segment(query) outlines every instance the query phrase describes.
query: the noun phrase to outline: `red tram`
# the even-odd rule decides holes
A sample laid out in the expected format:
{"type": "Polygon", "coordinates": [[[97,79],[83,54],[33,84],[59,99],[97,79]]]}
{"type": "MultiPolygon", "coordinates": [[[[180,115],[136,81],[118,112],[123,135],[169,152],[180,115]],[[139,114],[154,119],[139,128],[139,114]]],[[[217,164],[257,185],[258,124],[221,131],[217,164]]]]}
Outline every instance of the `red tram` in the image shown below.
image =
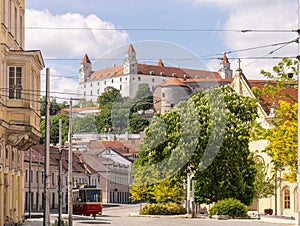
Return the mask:
{"type": "Polygon", "coordinates": [[[81,187],[76,189],[73,189],[73,212],[74,214],[83,215],[88,215],[86,216],[93,215],[94,217],[98,214],[101,215],[102,213],[102,190],[94,187],[90,187],[86,186],[85,187],[81,187]]]}

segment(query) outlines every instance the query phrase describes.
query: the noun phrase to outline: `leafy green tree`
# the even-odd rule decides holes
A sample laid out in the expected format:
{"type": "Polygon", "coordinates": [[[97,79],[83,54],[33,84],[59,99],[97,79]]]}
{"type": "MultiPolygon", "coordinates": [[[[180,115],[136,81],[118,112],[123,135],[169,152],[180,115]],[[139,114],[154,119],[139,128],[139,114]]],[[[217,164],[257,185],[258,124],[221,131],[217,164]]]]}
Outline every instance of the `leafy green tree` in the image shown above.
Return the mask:
{"type": "Polygon", "coordinates": [[[297,139],[297,128],[298,124],[297,119],[298,113],[297,115],[298,104],[296,99],[291,95],[289,90],[297,89],[298,87],[295,78],[289,78],[287,72],[291,67],[294,71],[296,76],[298,75],[296,69],[298,62],[297,60],[293,61],[292,59],[284,59],[273,67],[273,72],[267,72],[263,70],[260,72],[271,81],[261,89],[252,89],[259,97],[263,104],[275,108],[275,118],[271,120],[272,128],[267,130],[263,133],[263,138],[267,139],[270,141],[265,151],[272,157],[272,161],[275,167],[275,168],[282,167],[290,171],[284,173],[283,177],[290,180],[292,182],[296,181],[297,173],[298,146],[297,139]]]}
{"type": "MultiPolygon", "coordinates": [[[[50,101],[50,115],[54,115],[56,114],[62,109],[66,107],[68,107],[68,103],[65,101],[61,103],[57,103],[56,99],[54,98],[53,97],[50,101]]],[[[46,114],[46,98],[47,97],[43,96],[41,98],[41,116],[45,116],[46,114]]]]}
{"type": "MultiPolygon", "coordinates": [[[[55,145],[58,144],[59,140],[59,119],[62,119],[62,143],[63,143],[68,140],[69,124],[69,116],[65,114],[57,114],[55,115],[50,117],[51,122],[50,131],[50,143],[55,145]]],[[[40,139],[40,143],[43,144],[45,143],[45,121],[44,119],[41,123],[41,131],[42,135],[40,139]]]]}
{"type": "MultiPolygon", "coordinates": [[[[223,87],[213,87],[207,91],[196,93],[188,102],[182,102],[174,109],[163,115],[158,114],[153,118],[151,123],[146,130],[146,137],[140,147],[139,159],[133,165],[133,172],[137,172],[137,177],[142,178],[141,186],[145,186],[149,188],[153,188],[154,184],[174,176],[180,181],[186,180],[187,171],[193,173],[195,181],[195,198],[197,203],[210,203],[230,197],[237,198],[246,204],[250,204],[254,196],[255,165],[248,147],[251,127],[254,122],[257,115],[256,106],[256,102],[250,98],[240,96],[229,86],[223,87]],[[154,178],[152,177],[158,173],[158,177],[154,178]],[[152,172],[149,176],[147,172],[152,172]]],[[[133,185],[138,187],[141,181],[135,181],[135,176],[133,173],[134,181],[133,185]]],[[[147,198],[148,193],[141,196],[147,198]]]]}
{"type": "Polygon", "coordinates": [[[92,132],[92,133],[97,131],[96,128],[96,119],[94,115],[87,115],[83,117],[78,117],[74,119],[73,118],[73,123],[72,125],[74,134],[75,133],[81,133],[88,132],[92,132]]]}
{"type": "Polygon", "coordinates": [[[254,185],[255,195],[256,200],[257,198],[257,212],[259,215],[259,200],[263,198],[267,198],[274,194],[275,188],[275,184],[274,186],[275,181],[274,180],[274,176],[269,176],[268,173],[268,165],[264,165],[264,163],[262,162],[257,161],[256,164],[256,173],[254,185]]]}
{"type": "Polygon", "coordinates": [[[149,126],[150,122],[145,118],[141,116],[134,114],[132,114],[129,120],[130,131],[135,134],[139,133],[143,131],[149,126]]]}
{"type": "Polygon", "coordinates": [[[147,110],[153,107],[153,96],[152,92],[151,92],[148,84],[144,83],[138,86],[138,90],[137,90],[133,99],[134,103],[133,110],[133,112],[136,112],[140,110],[147,110]]]}
{"type": "Polygon", "coordinates": [[[99,134],[100,133],[105,132],[105,128],[112,128],[111,111],[112,107],[112,103],[109,103],[107,104],[101,108],[100,112],[98,116],[96,116],[96,128],[99,134]]]}
{"type": "Polygon", "coordinates": [[[101,109],[106,105],[110,103],[110,104],[114,103],[117,97],[120,97],[120,90],[117,89],[113,87],[109,86],[107,87],[106,87],[103,93],[98,97],[97,102],[99,105],[101,109]]]}

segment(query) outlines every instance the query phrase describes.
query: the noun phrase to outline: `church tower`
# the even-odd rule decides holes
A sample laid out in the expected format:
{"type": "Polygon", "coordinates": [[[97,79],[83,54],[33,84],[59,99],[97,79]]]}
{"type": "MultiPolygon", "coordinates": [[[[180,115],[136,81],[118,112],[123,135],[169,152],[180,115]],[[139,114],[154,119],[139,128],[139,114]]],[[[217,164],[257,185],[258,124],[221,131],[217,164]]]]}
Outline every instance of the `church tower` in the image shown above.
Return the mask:
{"type": "Polygon", "coordinates": [[[220,64],[220,70],[218,71],[220,74],[222,78],[227,79],[227,78],[231,79],[232,77],[233,72],[232,71],[230,68],[230,64],[228,59],[226,55],[226,54],[225,52],[222,60],[220,64]]]}
{"type": "Polygon", "coordinates": [[[124,68],[123,73],[126,74],[137,74],[138,72],[138,63],[136,57],[136,53],[134,49],[132,44],[130,44],[127,50],[125,59],[124,60],[124,68]]]}
{"type": "Polygon", "coordinates": [[[85,54],[82,60],[81,65],[79,71],[79,81],[80,83],[85,82],[86,82],[90,75],[92,71],[92,64],[89,59],[87,55],[88,54],[85,54]]]}

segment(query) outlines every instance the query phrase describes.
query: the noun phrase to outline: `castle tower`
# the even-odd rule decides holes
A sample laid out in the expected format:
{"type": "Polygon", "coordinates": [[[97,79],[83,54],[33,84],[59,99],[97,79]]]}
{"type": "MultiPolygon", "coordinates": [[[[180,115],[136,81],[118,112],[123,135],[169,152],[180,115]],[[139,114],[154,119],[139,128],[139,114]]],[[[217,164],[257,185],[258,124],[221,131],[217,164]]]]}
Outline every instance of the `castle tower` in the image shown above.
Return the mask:
{"type": "Polygon", "coordinates": [[[232,77],[232,70],[230,68],[230,64],[228,59],[225,52],[222,60],[220,64],[220,68],[218,72],[220,73],[221,77],[225,79],[227,78],[231,79],[232,77]]]}
{"type": "Polygon", "coordinates": [[[79,72],[79,82],[85,82],[89,77],[92,71],[92,64],[89,59],[87,55],[88,54],[85,54],[82,60],[79,72]]]}
{"type": "Polygon", "coordinates": [[[138,63],[136,57],[136,53],[134,49],[132,44],[130,44],[127,50],[125,59],[124,60],[124,68],[123,73],[126,74],[137,74],[138,72],[138,63]]]}

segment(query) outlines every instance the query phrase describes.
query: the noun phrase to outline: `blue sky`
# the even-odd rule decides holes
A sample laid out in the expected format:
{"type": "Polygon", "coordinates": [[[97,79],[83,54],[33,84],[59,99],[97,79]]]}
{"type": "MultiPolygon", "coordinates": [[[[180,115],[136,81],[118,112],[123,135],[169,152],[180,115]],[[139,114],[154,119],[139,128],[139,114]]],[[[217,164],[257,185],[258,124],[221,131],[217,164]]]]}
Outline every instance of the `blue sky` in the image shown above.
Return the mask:
{"type": "MultiPolygon", "coordinates": [[[[91,59],[99,59],[109,55],[111,51],[119,52],[118,58],[122,58],[124,54],[124,47],[131,43],[138,45],[137,57],[142,56],[144,60],[155,58],[161,58],[170,59],[179,58],[182,53],[188,51],[192,57],[196,57],[202,59],[198,67],[216,71],[220,67],[218,58],[224,52],[241,50],[247,48],[274,44],[293,40],[298,35],[294,32],[252,32],[246,33],[220,30],[264,29],[269,30],[290,30],[297,29],[298,1],[292,0],[148,0],[26,0],[26,49],[41,49],[47,67],[49,67],[52,75],[51,91],[64,92],[74,92],[78,83],[78,71],[82,57],[87,53],[91,59]],[[150,48],[145,44],[143,49],[142,42],[149,43],[149,41],[174,46],[174,50],[168,51],[167,55],[161,53],[164,49],[159,46],[150,48]],[[40,29],[40,28],[54,28],[69,27],[86,29],[40,29]],[[141,29],[160,29],[183,30],[177,31],[140,30],[141,29]],[[189,29],[194,30],[214,30],[212,31],[185,31],[189,29]],[[88,29],[86,28],[102,28],[102,30],[88,29]],[[39,29],[29,29],[37,26],[39,29]],[[153,52],[159,53],[153,57],[153,52]],[[185,51],[177,51],[181,48],[185,51]]],[[[268,48],[260,48],[254,51],[244,51],[228,54],[229,58],[293,56],[297,56],[297,45],[293,43],[270,54],[280,46],[275,46],[268,48]]],[[[263,79],[259,73],[260,69],[271,70],[271,66],[277,64],[278,60],[243,59],[241,65],[245,75],[252,79],[263,79]]],[[[104,64],[112,65],[112,61],[103,61],[99,60],[92,63],[100,67],[104,64]]],[[[237,59],[231,59],[231,66],[234,71],[237,67],[237,59]]],[[[185,66],[183,62],[175,62],[180,66],[185,66]]]]}

